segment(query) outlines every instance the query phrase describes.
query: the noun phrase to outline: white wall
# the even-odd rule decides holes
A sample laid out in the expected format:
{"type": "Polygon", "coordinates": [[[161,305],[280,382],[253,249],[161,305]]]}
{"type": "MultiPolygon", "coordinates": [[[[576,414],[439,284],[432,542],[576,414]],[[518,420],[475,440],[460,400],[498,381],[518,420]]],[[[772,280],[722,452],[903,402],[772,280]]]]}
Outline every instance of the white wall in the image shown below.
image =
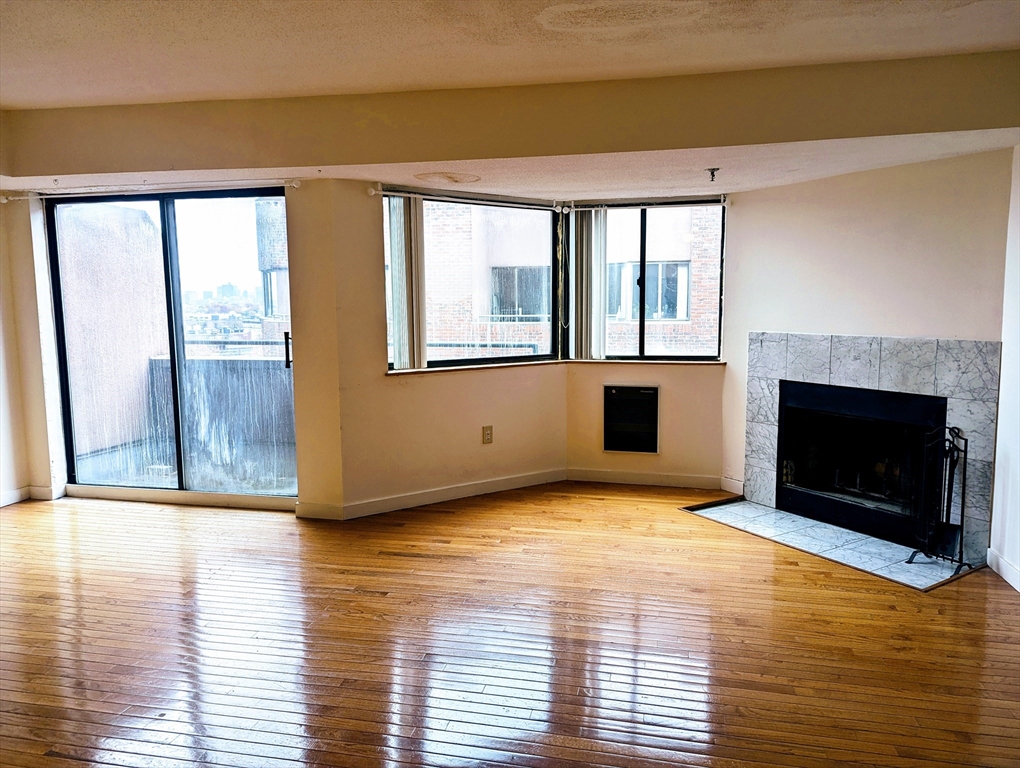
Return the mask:
{"type": "Polygon", "coordinates": [[[30,496],[39,499],[54,499],[64,495],[67,476],[61,416],[60,388],[50,282],[46,248],[43,206],[39,199],[9,201],[4,204],[4,240],[7,248],[12,290],[12,304],[17,338],[25,437],[30,496]]]}
{"type": "Polygon", "coordinates": [[[6,214],[7,206],[0,204],[0,507],[29,497],[29,468],[25,437],[25,428],[21,388],[21,372],[15,323],[13,294],[6,214]]]}
{"type": "Polygon", "coordinates": [[[562,364],[387,375],[386,326],[384,292],[382,207],[377,197],[367,196],[365,182],[324,181],[305,184],[301,188],[329,185],[333,190],[333,204],[338,218],[336,248],[339,339],[339,375],[343,453],[344,513],[347,517],[565,477],[566,416],[564,409],[566,373],[562,364]],[[495,436],[492,445],[481,444],[481,427],[492,424],[495,436]]]}
{"type": "Polygon", "coordinates": [[[582,363],[568,363],[565,405],[567,416],[567,474],[570,479],[712,488],[720,486],[722,447],[722,385],[726,367],[719,364],[688,364],[582,363]],[[603,451],[603,388],[605,384],[659,386],[659,454],[632,454],[603,451]]]}
{"type": "Polygon", "coordinates": [[[989,565],[1020,592],[1020,145],[1012,151],[1012,181],[1006,249],[1006,258],[1002,324],[1002,350],[999,405],[990,547],[988,555],[989,565]]]}
{"type": "Polygon", "coordinates": [[[312,182],[287,192],[287,218],[290,291],[294,365],[293,369],[298,497],[296,512],[299,516],[340,519],[343,515],[344,481],[342,470],[342,444],[338,357],[338,304],[337,300],[339,253],[345,234],[340,228],[333,184],[328,182],[312,182]]]}
{"type": "Polygon", "coordinates": [[[303,185],[301,190],[320,184],[333,186],[340,238],[337,243],[339,358],[345,517],[562,478],[718,487],[721,468],[721,389],[725,366],[591,363],[554,364],[386,375],[386,326],[384,296],[382,209],[377,198],[367,196],[364,182],[321,182],[303,185]],[[659,384],[661,453],[651,456],[602,452],[602,383],[659,384]],[[481,426],[494,426],[494,444],[481,444],[481,426]]]}
{"type": "Polygon", "coordinates": [[[1002,331],[1003,255],[1005,251],[1012,150],[1000,151],[859,173],[801,184],[733,195],[727,215],[723,358],[728,362],[723,388],[723,476],[734,481],[743,480],[746,388],[747,333],[757,331],[999,340],[1002,331]]]}

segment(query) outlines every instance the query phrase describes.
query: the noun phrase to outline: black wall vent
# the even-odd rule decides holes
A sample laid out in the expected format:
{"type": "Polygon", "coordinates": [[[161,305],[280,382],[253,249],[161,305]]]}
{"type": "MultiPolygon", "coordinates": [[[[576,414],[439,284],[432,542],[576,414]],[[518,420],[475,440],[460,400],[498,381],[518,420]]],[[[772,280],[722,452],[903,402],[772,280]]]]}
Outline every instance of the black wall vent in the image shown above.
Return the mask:
{"type": "Polygon", "coordinates": [[[658,387],[647,387],[604,385],[604,450],[633,452],[658,453],[658,387]]]}

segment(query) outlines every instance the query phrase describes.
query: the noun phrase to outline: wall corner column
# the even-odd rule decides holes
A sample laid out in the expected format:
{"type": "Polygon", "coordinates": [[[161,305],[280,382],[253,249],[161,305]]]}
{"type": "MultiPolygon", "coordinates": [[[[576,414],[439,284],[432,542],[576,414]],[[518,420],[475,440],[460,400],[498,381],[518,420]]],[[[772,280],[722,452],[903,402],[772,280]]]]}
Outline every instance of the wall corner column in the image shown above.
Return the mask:
{"type": "Polygon", "coordinates": [[[336,181],[314,180],[287,190],[287,222],[292,316],[294,397],[298,486],[297,516],[322,519],[343,519],[343,490],[340,411],[338,302],[336,293],[337,247],[343,235],[337,228],[335,197],[336,181]]]}
{"type": "Polygon", "coordinates": [[[988,564],[1015,589],[1020,591],[1020,145],[1013,152],[1012,178],[1006,246],[1000,370],[1000,384],[990,543],[988,554],[988,564]]]}
{"type": "Polygon", "coordinates": [[[65,496],[67,473],[61,406],[61,393],[43,200],[34,198],[6,202],[4,220],[6,245],[9,250],[15,321],[21,373],[21,385],[31,498],[49,500],[65,496]]]}

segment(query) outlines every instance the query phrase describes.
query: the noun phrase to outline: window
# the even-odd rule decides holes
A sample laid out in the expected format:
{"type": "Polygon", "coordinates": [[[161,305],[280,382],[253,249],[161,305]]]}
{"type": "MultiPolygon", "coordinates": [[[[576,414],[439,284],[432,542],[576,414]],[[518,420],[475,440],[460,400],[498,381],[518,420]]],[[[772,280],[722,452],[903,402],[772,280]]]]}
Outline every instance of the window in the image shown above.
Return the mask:
{"type": "Polygon", "coordinates": [[[591,285],[605,285],[604,306],[592,302],[592,357],[616,358],[667,357],[719,357],[719,336],[722,240],[722,205],[682,205],[647,208],[613,208],[580,212],[576,215],[589,218],[578,223],[591,230],[590,268],[595,273],[591,285]]]}
{"type": "Polygon", "coordinates": [[[723,226],[723,201],[624,206],[586,206],[571,211],[537,204],[512,205],[395,193],[384,195],[384,261],[388,362],[391,369],[412,369],[506,361],[553,359],[565,356],[581,359],[718,359],[720,338],[723,226]]]}
{"type": "Polygon", "coordinates": [[[554,211],[545,209],[393,196],[384,196],[385,230],[384,239],[386,286],[388,361],[393,369],[433,367],[524,359],[546,359],[557,355],[554,330],[554,211]]]}

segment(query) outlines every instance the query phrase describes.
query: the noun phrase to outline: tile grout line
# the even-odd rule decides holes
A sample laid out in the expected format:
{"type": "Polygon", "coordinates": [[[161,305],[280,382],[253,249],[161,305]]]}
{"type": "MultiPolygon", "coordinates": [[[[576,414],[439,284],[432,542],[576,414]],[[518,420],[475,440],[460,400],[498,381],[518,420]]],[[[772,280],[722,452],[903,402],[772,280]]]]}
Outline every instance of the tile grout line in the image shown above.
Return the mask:
{"type": "Polygon", "coordinates": [[[828,384],[832,387],[832,343],[833,335],[829,334],[829,367],[828,384]]]}
{"type": "Polygon", "coordinates": [[[933,370],[933,396],[939,396],[938,388],[938,366],[940,354],[939,355],[943,339],[936,339],[936,352],[933,370]]]}
{"type": "Polygon", "coordinates": [[[877,376],[876,389],[881,390],[881,372],[882,366],[883,350],[884,346],[883,337],[877,337],[879,342],[879,356],[877,376]]]}

